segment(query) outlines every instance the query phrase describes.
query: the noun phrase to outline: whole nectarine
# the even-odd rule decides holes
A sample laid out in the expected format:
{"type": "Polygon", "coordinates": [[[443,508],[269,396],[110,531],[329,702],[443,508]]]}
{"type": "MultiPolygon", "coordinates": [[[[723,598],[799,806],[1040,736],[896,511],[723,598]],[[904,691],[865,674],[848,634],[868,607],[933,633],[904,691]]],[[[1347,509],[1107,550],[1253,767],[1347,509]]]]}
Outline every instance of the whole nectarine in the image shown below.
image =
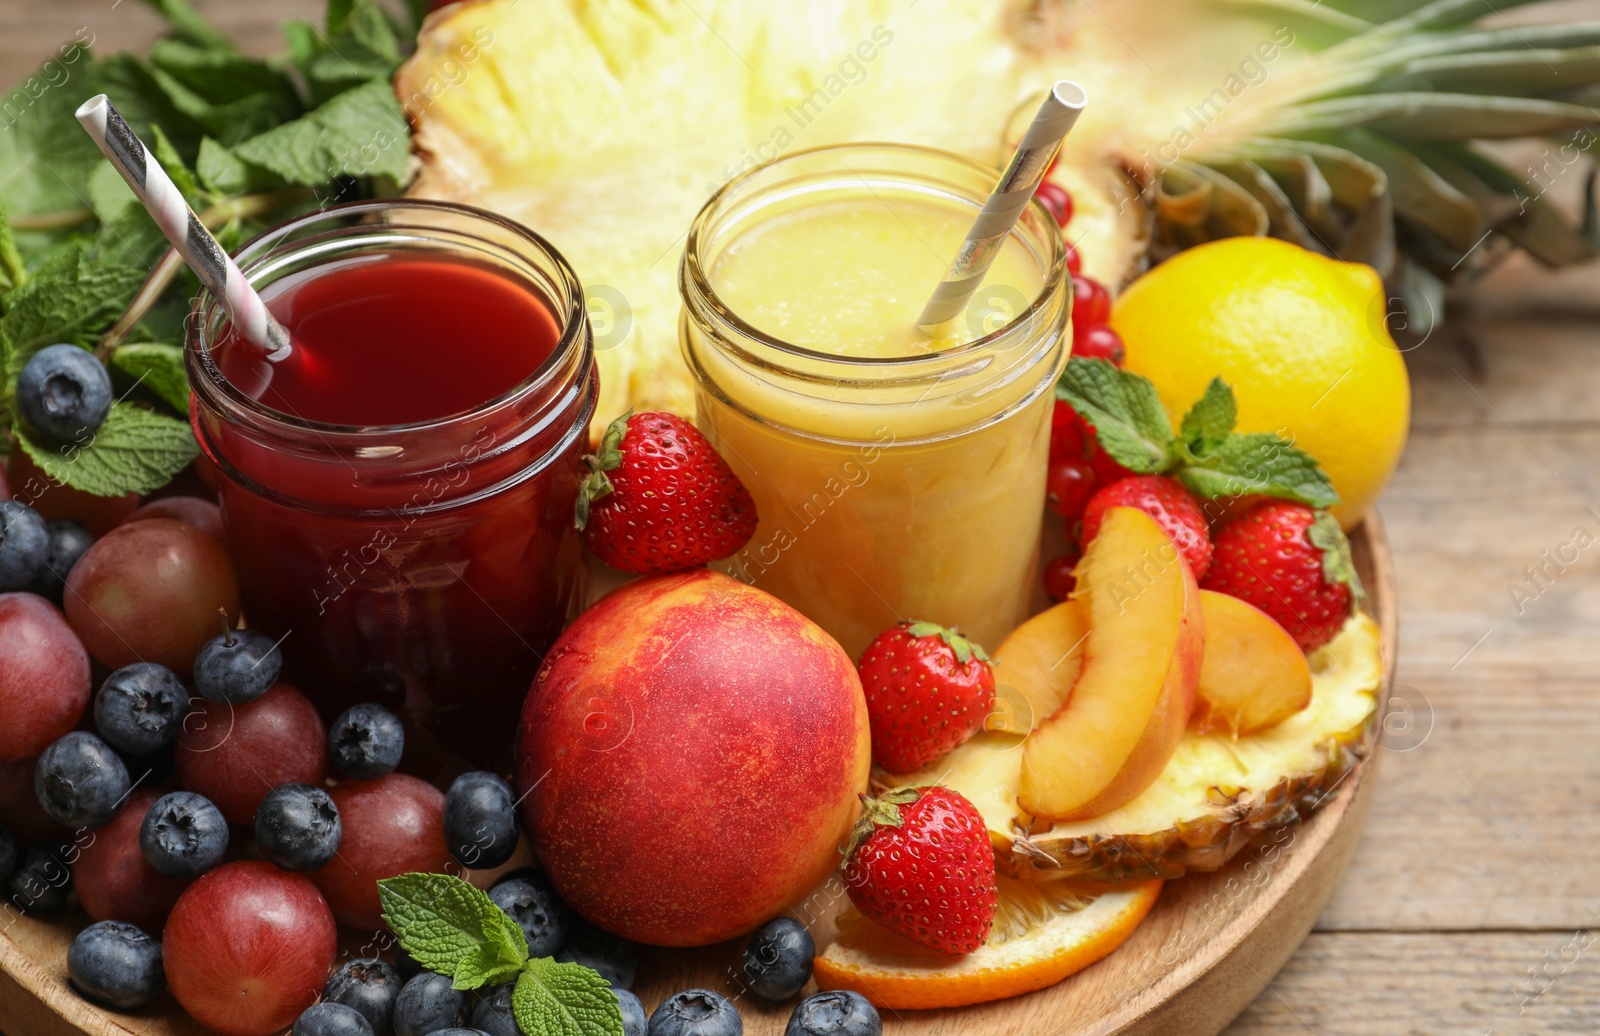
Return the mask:
{"type": "Polygon", "coordinates": [[[614,934],[657,945],[690,946],[717,942],[748,931],[813,891],[839,864],[838,848],[854,820],[870,767],[868,721],[862,688],[851,660],[829,634],[777,598],[713,571],[700,570],[630,583],[602,599],[574,622],[551,649],[525,702],[520,731],[518,771],[524,825],[558,891],[576,911],[614,934]]]}

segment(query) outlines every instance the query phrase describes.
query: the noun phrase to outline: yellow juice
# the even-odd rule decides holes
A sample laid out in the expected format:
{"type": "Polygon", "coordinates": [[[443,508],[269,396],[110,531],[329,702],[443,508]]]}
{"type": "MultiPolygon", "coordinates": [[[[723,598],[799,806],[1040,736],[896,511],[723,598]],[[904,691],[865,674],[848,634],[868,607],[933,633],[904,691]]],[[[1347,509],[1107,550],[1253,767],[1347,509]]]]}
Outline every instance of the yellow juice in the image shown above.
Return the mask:
{"type": "Polygon", "coordinates": [[[761,188],[738,197],[720,235],[692,234],[685,284],[684,346],[698,378],[698,423],[755,496],[761,525],[748,547],[723,565],[729,572],[786,600],[831,632],[852,655],[900,618],[954,624],[990,648],[1026,616],[1035,585],[1054,382],[1067,356],[1066,310],[1055,227],[1031,216],[1005,244],[968,311],[931,337],[916,329],[917,317],[969,227],[994,173],[979,169],[963,192],[952,189],[945,169],[933,189],[902,168],[865,173],[847,159],[848,172],[835,180],[803,172],[798,185],[761,188]]]}

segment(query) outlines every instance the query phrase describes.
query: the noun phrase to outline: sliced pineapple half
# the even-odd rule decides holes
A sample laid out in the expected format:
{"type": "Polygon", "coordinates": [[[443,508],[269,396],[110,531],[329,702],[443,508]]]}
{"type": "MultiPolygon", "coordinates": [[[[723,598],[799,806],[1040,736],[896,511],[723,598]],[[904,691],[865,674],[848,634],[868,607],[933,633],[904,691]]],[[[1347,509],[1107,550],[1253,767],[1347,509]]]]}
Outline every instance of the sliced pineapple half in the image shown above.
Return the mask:
{"type": "Polygon", "coordinates": [[[983,732],[924,770],[908,775],[874,774],[879,785],[941,784],[961,792],[973,802],[988,824],[999,868],[1012,877],[1042,879],[1073,878],[1110,883],[1178,877],[1190,870],[1213,871],[1264,832],[1292,823],[1321,804],[1369,752],[1375,738],[1384,673],[1379,628],[1367,614],[1356,614],[1335,639],[1310,656],[1314,689],[1308,707],[1275,727],[1239,739],[1189,730],[1160,778],[1133,802],[1090,821],[1051,824],[1026,816],[1017,803],[1024,736],[1003,732],[983,732]]]}

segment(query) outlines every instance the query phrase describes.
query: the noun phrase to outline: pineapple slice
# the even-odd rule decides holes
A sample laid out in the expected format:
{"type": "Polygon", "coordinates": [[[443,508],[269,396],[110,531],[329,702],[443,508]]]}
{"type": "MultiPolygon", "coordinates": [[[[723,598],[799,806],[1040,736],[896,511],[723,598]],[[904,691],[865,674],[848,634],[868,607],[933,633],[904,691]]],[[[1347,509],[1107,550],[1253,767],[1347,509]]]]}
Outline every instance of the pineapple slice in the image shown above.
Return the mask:
{"type": "Polygon", "coordinates": [[[1314,688],[1309,706],[1276,726],[1238,739],[1188,730],[1161,777],[1135,800],[1090,821],[1049,824],[1025,815],[1017,801],[1024,738],[1014,733],[984,732],[922,771],[905,776],[874,775],[879,785],[942,784],[965,794],[984,816],[996,849],[997,866],[1013,876],[1039,879],[1074,878],[1113,883],[1215,870],[1262,832],[1292,822],[1321,803],[1370,749],[1375,733],[1383,671],[1379,628],[1370,617],[1358,613],[1333,641],[1310,656],[1314,688]]]}
{"type": "Polygon", "coordinates": [[[411,194],[476,204],[527,223],[563,250],[597,300],[603,419],[631,407],[694,411],[693,382],[677,348],[677,269],[688,224],[716,186],[758,163],[808,146],[886,139],[940,147],[996,163],[1051,79],[1068,75],[1084,84],[1092,100],[1053,176],[1073,193],[1077,214],[1068,230],[1090,275],[1115,286],[1151,260],[1219,236],[1267,233],[1377,268],[1408,307],[1407,327],[1421,334],[1442,311],[1444,284],[1493,264],[1513,244],[1556,266],[1594,257],[1595,244],[1544,197],[1549,182],[1594,142],[1600,111],[1588,103],[1600,82],[1600,24],[1505,25],[1478,0],[1319,0],[1098,0],[807,0],[806,4],[752,0],[465,0],[431,15],[395,86],[412,119],[419,170],[411,194]],[[1529,177],[1504,167],[1475,141],[1546,135],[1567,146],[1529,177]]]}

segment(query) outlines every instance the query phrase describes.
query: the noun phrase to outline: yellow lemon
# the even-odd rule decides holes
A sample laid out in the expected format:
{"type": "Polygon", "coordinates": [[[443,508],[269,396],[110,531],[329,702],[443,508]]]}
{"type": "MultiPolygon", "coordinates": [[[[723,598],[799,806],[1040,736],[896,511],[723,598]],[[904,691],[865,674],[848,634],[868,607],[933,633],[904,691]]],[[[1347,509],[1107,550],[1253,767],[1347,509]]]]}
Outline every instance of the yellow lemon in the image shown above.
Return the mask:
{"type": "Polygon", "coordinates": [[[1333,260],[1278,239],[1235,236],[1179,253],[1137,280],[1117,301],[1111,323],[1126,345],[1126,368],[1151,379],[1175,424],[1218,375],[1235,391],[1239,432],[1278,432],[1317,459],[1342,499],[1332,511],[1346,529],[1356,525],[1377,498],[1398,462],[1408,434],[1410,387],[1404,361],[1386,327],[1387,300],[1380,278],[1370,266],[1333,260]]]}

